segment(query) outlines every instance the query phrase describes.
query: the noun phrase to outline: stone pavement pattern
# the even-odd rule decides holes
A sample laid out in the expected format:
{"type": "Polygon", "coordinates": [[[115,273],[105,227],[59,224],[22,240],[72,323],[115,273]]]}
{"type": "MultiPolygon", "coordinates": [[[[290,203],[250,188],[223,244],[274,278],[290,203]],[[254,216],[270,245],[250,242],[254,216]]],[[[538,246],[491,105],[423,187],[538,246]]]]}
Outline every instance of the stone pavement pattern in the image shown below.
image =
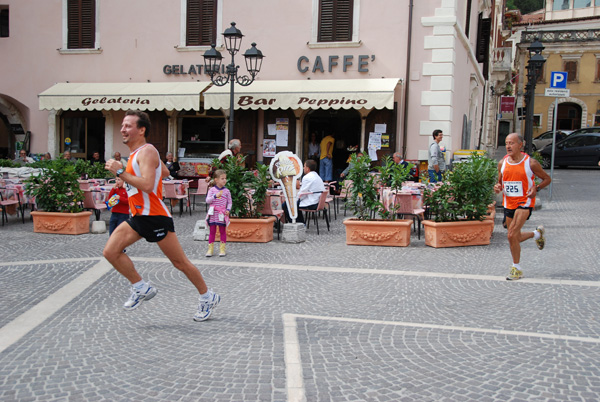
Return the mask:
{"type": "MultiPolygon", "coordinates": [[[[528,231],[543,222],[549,236],[546,249],[540,252],[531,240],[523,244],[522,263],[526,279],[516,282],[504,281],[511,261],[500,209],[491,246],[443,249],[428,248],[414,233],[409,248],[394,248],[346,246],[342,217],[333,222],[331,232],[309,229],[306,243],[228,244],[228,257],[205,259],[206,243],[191,240],[195,221],[203,217],[198,208],[192,217],[175,215],[175,227],[186,252],[204,274],[208,284],[224,298],[211,320],[201,323],[191,321],[198,300],[192,285],[164,259],[157,246],[142,241],[127,249],[141,274],[159,287],[158,296],[131,313],[120,308],[129,293],[126,281],[112,269],[32,330],[0,352],[0,401],[90,400],[207,401],[284,401],[304,397],[306,401],[571,400],[600,399],[600,325],[596,314],[600,307],[599,287],[600,271],[597,249],[600,216],[597,209],[599,170],[556,170],[553,200],[549,203],[547,189],[542,192],[543,205],[524,226],[528,231]],[[299,378],[289,364],[297,353],[301,369],[299,378]]],[[[101,251],[108,235],[57,236],[32,233],[31,221],[23,225],[13,217],[8,225],[0,229],[1,330],[65,285],[102,264],[101,251]]]]}

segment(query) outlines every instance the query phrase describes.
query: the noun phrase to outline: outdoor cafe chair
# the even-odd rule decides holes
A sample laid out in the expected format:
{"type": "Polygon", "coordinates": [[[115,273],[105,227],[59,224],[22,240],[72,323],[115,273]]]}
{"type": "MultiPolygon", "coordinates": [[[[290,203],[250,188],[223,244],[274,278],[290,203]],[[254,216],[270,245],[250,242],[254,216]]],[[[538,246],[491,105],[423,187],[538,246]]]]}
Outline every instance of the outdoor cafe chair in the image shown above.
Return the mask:
{"type": "Polygon", "coordinates": [[[173,214],[173,205],[169,200],[179,200],[180,210],[180,216],[182,216],[185,199],[191,216],[192,213],[190,205],[189,194],[189,183],[186,181],[163,181],[163,188],[164,192],[163,197],[164,199],[168,199],[170,204],[171,214],[173,214]],[[177,191],[177,186],[179,187],[179,191],[177,191]]]}
{"type": "Polygon", "coordinates": [[[280,237],[281,223],[284,219],[284,211],[282,208],[281,196],[277,195],[267,195],[263,206],[260,212],[262,216],[274,216],[276,219],[277,231],[278,241],[280,237]]]}
{"type": "MultiPolygon", "coordinates": [[[[193,196],[192,201],[192,206],[195,211],[195,207],[196,201],[195,203],[196,196],[205,196],[207,195],[209,183],[203,178],[199,178],[198,181],[197,187],[196,191],[192,192],[190,192],[190,195],[193,196]]],[[[206,198],[205,201],[206,209],[208,209],[208,205],[206,203],[206,198]]]]}
{"type": "Polygon", "coordinates": [[[14,206],[17,210],[17,214],[20,213],[22,218],[22,222],[25,223],[24,218],[24,209],[21,203],[19,194],[17,190],[13,190],[7,187],[0,187],[0,203],[2,219],[2,226],[4,226],[4,221],[8,222],[7,207],[14,206]],[[10,195],[12,192],[13,196],[10,195]]]}
{"type": "Polygon", "coordinates": [[[395,211],[398,215],[407,216],[413,216],[413,225],[415,232],[418,225],[418,239],[420,239],[421,229],[421,223],[424,217],[425,210],[422,208],[413,208],[413,195],[409,193],[396,193],[394,199],[395,211]]]}
{"type": "Polygon", "coordinates": [[[348,196],[349,196],[349,192],[352,186],[352,180],[347,179],[342,182],[343,184],[340,189],[340,194],[334,196],[337,201],[336,204],[337,212],[339,212],[339,204],[340,198],[344,205],[344,216],[346,216],[347,209],[346,206],[345,202],[348,196]]]}
{"type": "Polygon", "coordinates": [[[95,220],[98,221],[100,220],[101,212],[107,209],[107,206],[104,199],[105,199],[109,192],[101,189],[94,189],[88,188],[83,190],[84,196],[83,204],[83,208],[87,210],[93,210],[95,214],[95,220]]]}
{"type": "Polygon", "coordinates": [[[307,230],[310,226],[310,218],[312,217],[316,225],[317,231],[318,236],[319,234],[319,229],[317,216],[320,211],[323,211],[324,217],[326,221],[328,232],[330,229],[328,213],[328,209],[326,207],[326,201],[329,192],[327,188],[326,191],[321,192],[321,194],[317,208],[316,210],[299,208],[299,211],[302,211],[305,215],[305,221],[307,225],[307,230]]]}

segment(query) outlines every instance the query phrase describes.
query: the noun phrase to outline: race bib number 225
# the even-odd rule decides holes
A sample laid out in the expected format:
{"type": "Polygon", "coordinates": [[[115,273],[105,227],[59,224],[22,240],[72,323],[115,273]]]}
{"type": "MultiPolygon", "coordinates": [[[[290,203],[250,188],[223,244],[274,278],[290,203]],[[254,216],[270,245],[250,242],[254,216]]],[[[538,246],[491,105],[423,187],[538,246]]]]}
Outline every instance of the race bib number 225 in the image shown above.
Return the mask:
{"type": "Polygon", "coordinates": [[[524,195],[523,190],[523,183],[519,181],[506,181],[502,184],[504,184],[504,192],[506,196],[511,197],[521,197],[524,195]]]}

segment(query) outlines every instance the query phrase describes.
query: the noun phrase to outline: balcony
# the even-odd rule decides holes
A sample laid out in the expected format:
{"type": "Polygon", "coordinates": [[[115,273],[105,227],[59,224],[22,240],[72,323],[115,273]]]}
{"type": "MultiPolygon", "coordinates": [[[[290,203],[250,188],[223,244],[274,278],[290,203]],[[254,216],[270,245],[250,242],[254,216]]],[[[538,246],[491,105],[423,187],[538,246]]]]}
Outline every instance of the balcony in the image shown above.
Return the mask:
{"type": "Polygon", "coordinates": [[[512,47],[502,47],[500,48],[494,48],[492,53],[491,68],[491,72],[506,72],[511,71],[512,61],[512,47]]]}
{"type": "Polygon", "coordinates": [[[522,36],[521,43],[532,43],[536,38],[543,43],[578,42],[600,41],[600,29],[585,29],[581,30],[564,30],[542,31],[523,31],[522,36]]]}

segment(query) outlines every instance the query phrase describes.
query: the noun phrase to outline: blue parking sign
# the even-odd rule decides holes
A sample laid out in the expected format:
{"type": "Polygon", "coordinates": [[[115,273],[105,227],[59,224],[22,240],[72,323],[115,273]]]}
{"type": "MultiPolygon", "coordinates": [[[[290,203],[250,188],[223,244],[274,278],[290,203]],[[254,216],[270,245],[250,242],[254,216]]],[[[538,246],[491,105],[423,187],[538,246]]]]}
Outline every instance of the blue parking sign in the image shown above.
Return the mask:
{"type": "Polygon", "coordinates": [[[550,88],[559,88],[566,89],[567,85],[567,81],[568,73],[566,72],[551,72],[551,77],[550,88]]]}

